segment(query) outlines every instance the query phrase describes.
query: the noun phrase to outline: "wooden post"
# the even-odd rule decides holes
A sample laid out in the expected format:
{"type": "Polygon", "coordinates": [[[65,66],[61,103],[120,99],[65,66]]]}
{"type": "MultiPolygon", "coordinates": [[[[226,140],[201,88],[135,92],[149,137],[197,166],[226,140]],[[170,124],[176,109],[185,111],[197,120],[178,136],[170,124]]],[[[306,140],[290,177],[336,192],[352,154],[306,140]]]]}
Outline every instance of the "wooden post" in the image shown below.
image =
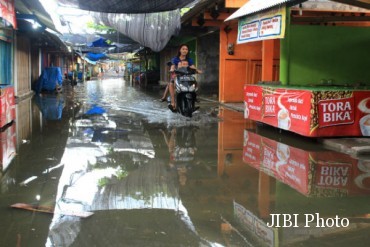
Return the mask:
{"type": "Polygon", "coordinates": [[[259,174],[258,194],[258,203],[259,213],[261,218],[268,218],[270,213],[270,199],[271,201],[270,194],[270,179],[269,175],[265,174],[264,172],[260,171],[259,174]]]}
{"type": "Polygon", "coordinates": [[[262,43],[262,81],[272,81],[273,79],[273,66],[274,46],[274,40],[270,39],[272,40],[264,40],[262,43]]]}

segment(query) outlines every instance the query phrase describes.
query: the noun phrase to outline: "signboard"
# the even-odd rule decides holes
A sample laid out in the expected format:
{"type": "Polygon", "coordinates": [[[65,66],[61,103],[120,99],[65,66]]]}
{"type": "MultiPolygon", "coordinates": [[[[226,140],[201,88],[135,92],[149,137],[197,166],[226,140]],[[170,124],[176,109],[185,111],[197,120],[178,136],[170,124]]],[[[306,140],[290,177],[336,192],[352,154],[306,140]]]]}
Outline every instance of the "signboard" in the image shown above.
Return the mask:
{"type": "Polygon", "coordinates": [[[244,230],[248,231],[255,238],[261,243],[263,243],[263,246],[267,246],[271,247],[278,246],[278,232],[277,228],[268,227],[266,223],[260,219],[255,215],[240,204],[234,201],[234,216],[236,220],[244,230]]]}
{"type": "Polygon", "coordinates": [[[16,18],[14,6],[14,0],[0,0],[0,17],[4,19],[12,25],[15,30],[17,28],[16,23],[16,18]]]}
{"type": "Polygon", "coordinates": [[[256,85],[246,85],[244,89],[244,117],[250,119],[262,122],[282,129],[291,131],[302,135],[311,137],[334,136],[370,136],[370,90],[357,91],[353,90],[344,90],[296,89],[256,85]]]}
{"type": "Polygon", "coordinates": [[[14,120],[15,120],[15,106],[14,87],[12,86],[3,86],[1,87],[0,88],[0,128],[2,128],[6,125],[10,123],[14,120]]]}
{"type": "Polygon", "coordinates": [[[262,40],[273,39],[284,38],[285,32],[286,12],[286,8],[284,4],[281,8],[275,8],[267,12],[251,16],[248,16],[240,19],[238,25],[238,34],[237,43],[240,44],[248,42],[258,41],[262,40]]]}
{"type": "Polygon", "coordinates": [[[0,171],[2,171],[6,170],[9,165],[16,155],[16,128],[14,122],[13,124],[4,130],[0,132],[0,171]]]}

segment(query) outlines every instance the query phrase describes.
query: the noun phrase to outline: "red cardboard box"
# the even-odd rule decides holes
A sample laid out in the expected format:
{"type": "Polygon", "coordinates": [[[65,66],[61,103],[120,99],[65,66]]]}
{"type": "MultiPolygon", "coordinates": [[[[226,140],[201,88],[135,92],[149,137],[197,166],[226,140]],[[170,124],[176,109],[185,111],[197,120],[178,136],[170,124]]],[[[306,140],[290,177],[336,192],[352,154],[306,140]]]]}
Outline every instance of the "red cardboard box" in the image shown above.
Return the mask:
{"type": "Polygon", "coordinates": [[[260,85],[245,85],[244,90],[245,118],[265,123],[275,127],[294,132],[304,136],[312,137],[335,136],[370,136],[370,90],[350,90],[341,88],[333,89],[299,89],[260,85]]]}

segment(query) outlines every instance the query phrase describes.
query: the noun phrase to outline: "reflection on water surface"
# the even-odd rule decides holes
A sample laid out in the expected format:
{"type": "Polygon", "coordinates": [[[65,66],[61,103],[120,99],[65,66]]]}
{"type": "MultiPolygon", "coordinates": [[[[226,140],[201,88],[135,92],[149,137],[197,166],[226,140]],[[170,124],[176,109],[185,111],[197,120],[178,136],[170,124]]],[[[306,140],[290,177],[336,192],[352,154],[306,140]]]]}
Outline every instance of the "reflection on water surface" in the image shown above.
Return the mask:
{"type": "Polygon", "coordinates": [[[303,246],[314,243],[318,246],[326,245],[347,246],[353,237],[363,242],[368,238],[369,190],[369,161],[355,159],[347,155],[323,149],[320,143],[245,120],[242,114],[229,110],[207,101],[201,101],[201,110],[191,119],[186,119],[169,111],[164,104],[157,101],[157,92],[142,92],[126,85],[118,80],[104,80],[81,83],[73,90],[64,90],[63,95],[43,97],[53,103],[39,103],[36,99],[20,102],[17,106],[17,122],[4,132],[3,140],[7,140],[7,157],[16,150],[1,174],[0,215],[2,223],[0,245],[55,246],[303,246]],[[350,223],[347,228],[319,227],[267,227],[272,219],[270,214],[299,214],[297,225],[304,223],[304,214],[317,214],[326,219],[335,217],[348,218],[350,223]],[[26,211],[10,209],[9,205],[18,202],[54,207],[54,215],[48,215],[26,211]],[[94,212],[92,216],[85,218],[62,215],[65,211],[84,212],[94,212]],[[104,109],[99,112],[91,109],[104,109]]]}

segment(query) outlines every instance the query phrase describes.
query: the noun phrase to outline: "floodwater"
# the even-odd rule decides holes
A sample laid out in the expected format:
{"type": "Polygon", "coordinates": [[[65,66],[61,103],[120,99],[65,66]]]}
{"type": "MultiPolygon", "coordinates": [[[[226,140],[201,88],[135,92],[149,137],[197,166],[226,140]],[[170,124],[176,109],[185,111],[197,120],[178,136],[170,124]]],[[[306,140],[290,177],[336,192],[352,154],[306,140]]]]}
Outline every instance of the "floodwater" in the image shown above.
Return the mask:
{"type": "Polygon", "coordinates": [[[164,103],[158,102],[161,92],[139,90],[116,78],[80,83],[74,88],[66,86],[62,94],[37,97],[19,102],[16,107],[16,122],[1,133],[2,169],[0,176],[0,246],[183,246],[368,246],[370,238],[370,162],[322,148],[319,142],[287,133],[243,119],[242,113],[227,109],[207,100],[201,100],[200,109],[191,120],[170,112],[164,103]],[[48,213],[11,208],[14,203],[27,203],[38,209],[45,209],[48,213]]]}

